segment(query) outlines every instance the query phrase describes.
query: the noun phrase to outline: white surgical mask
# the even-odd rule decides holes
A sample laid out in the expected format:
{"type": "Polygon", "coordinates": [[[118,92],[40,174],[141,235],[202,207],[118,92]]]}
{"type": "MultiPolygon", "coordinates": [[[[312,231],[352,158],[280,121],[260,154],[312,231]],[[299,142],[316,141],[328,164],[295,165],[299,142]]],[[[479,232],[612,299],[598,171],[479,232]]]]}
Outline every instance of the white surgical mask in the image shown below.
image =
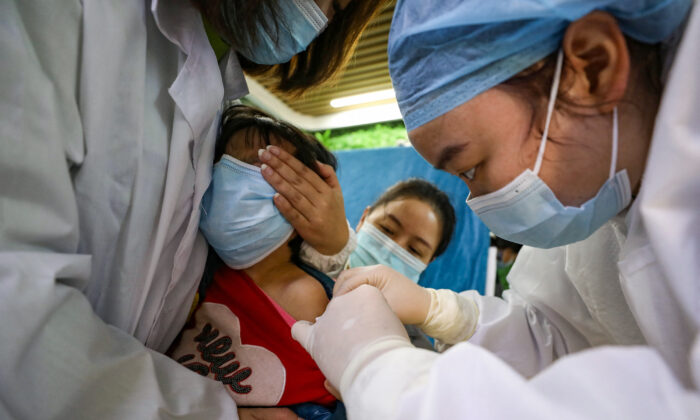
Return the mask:
{"type": "Polygon", "coordinates": [[[360,229],[357,235],[357,247],[350,257],[349,264],[350,268],[380,264],[389,266],[407,277],[417,283],[422,272],[426,269],[427,265],[385,235],[370,223],[366,221],[360,229]]]}
{"type": "Polygon", "coordinates": [[[563,205],[538,175],[542,162],[550,123],[560,79],[563,60],[563,54],[561,50],[558,56],[552,89],[550,95],[545,125],[537,158],[533,170],[527,169],[507,185],[497,191],[476,198],[467,197],[467,203],[474,212],[494,234],[510,241],[540,248],[550,248],[575,242],[585,239],[606,222],[626,207],[631,202],[631,188],[626,170],[615,173],[618,147],[618,126],[617,107],[613,111],[613,122],[611,164],[608,179],[599,190],[595,197],[577,207],[563,205]]]}
{"type": "Polygon", "coordinates": [[[266,257],[289,239],[293,231],[292,227],[281,214],[272,201],[275,191],[262,176],[259,168],[224,154],[222,159],[214,166],[211,183],[202,200],[202,214],[200,220],[200,229],[208,242],[226,264],[233,269],[242,269],[250,267],[266,257]]]}

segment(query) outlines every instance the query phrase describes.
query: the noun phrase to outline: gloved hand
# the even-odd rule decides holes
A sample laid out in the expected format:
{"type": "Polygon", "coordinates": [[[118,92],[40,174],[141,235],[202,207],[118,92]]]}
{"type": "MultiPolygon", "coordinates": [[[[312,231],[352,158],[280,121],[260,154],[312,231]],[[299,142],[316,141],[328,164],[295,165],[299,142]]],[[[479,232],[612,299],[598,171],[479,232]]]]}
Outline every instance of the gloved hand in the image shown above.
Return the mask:
{"type": "Polygon", "coordinates": [[[333,296],[340,296],[364,284],[372,285],[381,291],[391,308],[403,324],[411,324],[420,325],[425,321],[430,307],[431,297],[429,290],[418,285],[392,268],[382,265],[359,267],[343,271],[338,278],[334,287],[333,296]]]}
{"type": "Polygon", "coordinates": [[[380,291],[373,287],[363,285],[345,295],[333,298],[329,303],[324,313],[312,324],[307,321],[299,321],[292,326],[292,335],[310,354],[326,377],[330,384],[342,393],[347,390],[356,374],[365,366],[377,357],[386,352],[397,348],[412,347],[404,327],[388,305],[380,291]]]}
{"type": "Polygon", "coordinates": [[[331,166],[317,162],[319,175],[290,154],[277,146],[268,146],[267,149],[260,149],[259,158],[262,163],[261,173],[265,179],[279,194],[274,197],[274,202],[281,213],[308,244],[324,255],[335,255],[342,251],[350,239],[345,214],[343,196],[339,181],[331,166]]]}
{"type": "Polygon", "coordinates": [[[373,286],[380,290],[395,313],[404,324],[416,324],[428,335],[446,344],[452,344],[469,339],[475,331],[479,317],[479,310],[475,302],[467,297],[446,289],[437,290],[428,288],[423,288],[391,268],[381,265],[359,267],[342,272],[336,282],[334,289],[334,296],[340,296],[364,284],[373,286]]]}

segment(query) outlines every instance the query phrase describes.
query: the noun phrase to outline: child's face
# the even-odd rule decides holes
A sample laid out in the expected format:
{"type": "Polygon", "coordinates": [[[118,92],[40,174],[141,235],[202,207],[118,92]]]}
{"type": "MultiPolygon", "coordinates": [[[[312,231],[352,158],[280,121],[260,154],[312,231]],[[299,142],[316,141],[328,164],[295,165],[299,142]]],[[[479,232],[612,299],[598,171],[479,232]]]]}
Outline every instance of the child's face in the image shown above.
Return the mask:
{"type": "MultiPolygon", "coordinates": [[[[258,150],[266,147],[266,144],[256,131],[242,130],[234,134],[229,140],[225,150],[226,154],[246,163],[260,167],[261,163],[258,157],[258,150]],[[252,139],[255,141],[245,141],[248,135],[248,140],[252,139]]],[[[294,154],[295,149],[290,143],[279,138],[273,135],[270,139],[270,143],[281,148],[291,154],[294,154]]]]}

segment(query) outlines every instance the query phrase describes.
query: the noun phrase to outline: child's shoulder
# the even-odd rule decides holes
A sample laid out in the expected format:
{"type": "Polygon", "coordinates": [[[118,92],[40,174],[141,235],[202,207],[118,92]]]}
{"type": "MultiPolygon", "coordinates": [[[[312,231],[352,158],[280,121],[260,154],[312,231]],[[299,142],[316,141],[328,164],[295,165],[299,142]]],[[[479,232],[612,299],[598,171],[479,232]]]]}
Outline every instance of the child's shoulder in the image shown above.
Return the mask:
{"type": "Polygon", "coordinates": [[[324,312],[329,300],[323,286],[317,279],[302,271],[296,279],[286,284],[282,296],[283,302],[278,302],[297,320],[305,320],[314,322],[316,318],[324,312]]]}

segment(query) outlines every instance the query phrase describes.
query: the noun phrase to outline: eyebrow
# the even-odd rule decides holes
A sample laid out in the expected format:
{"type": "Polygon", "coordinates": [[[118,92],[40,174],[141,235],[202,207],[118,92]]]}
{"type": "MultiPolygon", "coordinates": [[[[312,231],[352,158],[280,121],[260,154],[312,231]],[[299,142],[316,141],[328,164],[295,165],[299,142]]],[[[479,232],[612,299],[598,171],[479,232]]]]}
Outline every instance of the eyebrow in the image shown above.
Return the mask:
{"type": "Polygon", "coordinates": [[[395,215],[389,214],[387,212],[386,217],[388,218],[395,222],[399,227],[403,228],[403,226],[399,219],[394,216],[395,215]]]}
{"type": "MultiPolygon", "coordinates": [[[[428,247],[430,249],[434,248],[428,242],[421,237],[419,236],[413,236],[416,240],[422,243],[428,247]]],[[[397,224],[399,225],[399,227],[403,228],[403,226],[401,223],[398,218],[391,214],[387,214],[386,216],[397,224]]]]}
{"type": "Polygon", "coordinates": [[[456,154],[462,151],[466,146],[466,144],[457,145],[449,146],[445,148],[440,152],[437,164],[433,166],[439,170],[444,170],[448,163],[454,158],[456,154]]]}

